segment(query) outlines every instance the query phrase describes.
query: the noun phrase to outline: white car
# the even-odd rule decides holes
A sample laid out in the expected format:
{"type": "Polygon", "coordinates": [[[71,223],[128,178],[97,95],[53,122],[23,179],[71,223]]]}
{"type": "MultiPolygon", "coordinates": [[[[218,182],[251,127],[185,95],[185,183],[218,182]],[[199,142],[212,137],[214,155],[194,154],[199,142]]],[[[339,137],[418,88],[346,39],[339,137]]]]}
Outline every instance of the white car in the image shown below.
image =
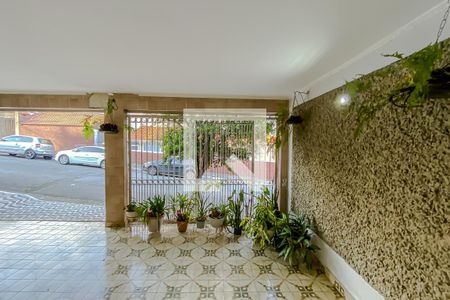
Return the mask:
{"type": "Polygon", "coordinates": [[[19,135],[14,135],[10,136],[7,136],[0,139],[0,153],[6,153],[12,156],[24,156],[29,159],[33,159],[39,156],[45,159],[52,159],[54,155],[54,147],[51,141],[47,139],[38,137],[19,135]]]}
{"type": "Polygon", "coordinates": [[[84,146],[68,150],[60,151],[56,154],[55,158],[60,164],[64,165],[73,164],[77,164],[95,166],[105,168],[105,148],[98,146],[84,146]]]}

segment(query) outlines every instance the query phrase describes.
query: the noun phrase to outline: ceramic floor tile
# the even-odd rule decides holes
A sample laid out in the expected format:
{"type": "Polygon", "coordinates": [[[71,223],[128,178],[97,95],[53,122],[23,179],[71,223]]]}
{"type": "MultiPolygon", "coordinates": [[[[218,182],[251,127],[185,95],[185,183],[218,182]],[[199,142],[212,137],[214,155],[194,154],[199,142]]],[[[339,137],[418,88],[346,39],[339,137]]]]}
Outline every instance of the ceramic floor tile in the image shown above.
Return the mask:
{"type": "Polygon", "coordinates": [[[1,299],[197,299],[299,299],[299,297],[321,299],[340,299],[339,295],[328,280],[322,274],[302,268],[291,267],[277,257],[276,252],[270,249],[261,250],[253,245],[252,241],[243,236],[236,237],[226,232],[217,233],[211,228],[196,230],[194,225],[189,228],[187,233],[179,234],[175,224],[164,224],[160,233],[149,235],[145,226],[135,224],[128,228],[116,229],[105,228],[103,223],[84,223],[19,221],[17,222],[0,222],[0,289],[1,299]]]}

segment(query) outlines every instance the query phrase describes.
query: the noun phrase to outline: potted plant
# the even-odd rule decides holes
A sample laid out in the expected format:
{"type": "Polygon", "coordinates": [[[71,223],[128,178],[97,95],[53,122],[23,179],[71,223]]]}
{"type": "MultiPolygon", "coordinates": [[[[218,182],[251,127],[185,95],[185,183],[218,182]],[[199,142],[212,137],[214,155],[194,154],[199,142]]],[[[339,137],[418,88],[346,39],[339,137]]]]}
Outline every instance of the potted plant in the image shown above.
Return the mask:
{"type": "Polygon", "coordinates": [[[180,210],[178,210],[176,214],[177,226],[177,228],[180,233],[183,233],[187,231],[188,224],[190,219],[190,214],[187,212],[183,212],[180,210]]]}
{"type": "Polygon", "coordinates": [[[223,205],[211,207],[208,217],[208,223],[213,227],[217,229],[223,226],[224,226],[225,222],[226,210],[226,206],[222,204],[223,205]]]}
{"type": "Polygon", "coordinates": [[[105,115],[109,118],[110,122],[111,123],[104,123],[100,125],[100,127],[99,131],[107,133],[119,133],[118,126],[114,123],[113,119],[113,115],[114,111],[118,109],[115,99],[109,99],[105,108],[105,115]]]}
{"type": "Polygon", "coordinates": [[[235,189],[228,199],[228,207],[229,215],[228,213],[229,221],[229,225],[233,226],[233,231],[234,235],[241,235],[242,233],[242,229],[241,225],[244,202],[244,191],[241,189],[237,198],[238,199],[234,199],[236,193],[235,189]]]}
{"type": "Polygon", "coordinates": [[[172,205],[172,209],[175,214],[176,219],[177,223],[177,227],[179,232],[186,232],[190,218],[190,211],[192,208],[192,202],[186,194],[182,194],[180,193],[171,198],[172,205]]]}
{"type": "Polygon", "coordinates": [[[126,206],[126,216],[129,220],[133,219],[137,217],[136,208],[136,203],[132,201],[126,206]]]}
{"type": "Polygon", "coordinates": [[[259,244],[261,248],[265,248],[266,245],[270,245],[276,237],[274,237],[275,231],[275,227],[277,220],[281,217],[281,213],[279,212],[277,202],[278,198],[278,194],[275,190],[272,194],[267,187],[264,187],[259,195],[256,196],[256,203],[257,203],[253,209],[251,217],[247,217],[242,220],[241,224],[244,230],[249,236],[253,238],[254,242],[259,244]]]}
{"type": "Polygon", "coordinates": [[[211,204],[212,203],[206,203],[208,198],[203,196],[201,193],[198,192],[194,194],[194,202],[197,209],[196,216],[196,220],[197,228],[202,229],[206,226],[205,225],[208,209],[210,208],[211,204]]]}
{"type": "Polygon", "coordinates": [[[140,204],[136,207],[136,211],[138,215],[147,225],[150,232],[157,232],[160,230],[161,222],[164,216],[165,208],[165,197],[155,196],[156,197],[150,198],[144,203],[140,204]]]}
{"type": "Polygon", "coordinates": [[[317,250],[321,250],[316,245],[312,244],[312,237],[314,230],[314,228],[309,219],[302,215],[292,212],[289,215],[283,214],[281,218],[277,220],[276,229],[276,234],[279,239],[279,242],[276,247],[280,257],[289,262],[290,266],[295,262],[304,263],[310,270],[312,266],[313,253],[317,250]]]}

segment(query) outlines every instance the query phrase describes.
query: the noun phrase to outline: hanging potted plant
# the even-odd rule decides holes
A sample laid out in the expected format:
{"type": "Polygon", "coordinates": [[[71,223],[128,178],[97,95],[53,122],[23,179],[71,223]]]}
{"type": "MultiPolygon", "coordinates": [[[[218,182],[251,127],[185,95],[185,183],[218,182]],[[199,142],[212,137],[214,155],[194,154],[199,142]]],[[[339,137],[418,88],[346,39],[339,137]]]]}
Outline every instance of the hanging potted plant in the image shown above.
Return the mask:
{"type": "Polygon", "coordinates": [[[202,229],[205,227],[205,224],[208,210],[211,205],[211,203],[207,203],[207,198],[203,197],[201,193],[198,192],[194,194],[194,202],[197,209],[196,216],[196,222],[197,228],[202,229]]]}
{"type": "Polygon", "coordinates": [[[130,221],[136,218],[137,217],[136,208],[136,203],[132,201],[126,206],[126,216],[129,221],[130,221]]]}
{"type": "Polygon", "coordinates": [[[119,132],[118,127],[114,122],[113,120],[113,116],[114,112],[118,109],[115,99],[109,99],[105,108],[105,114],[107,118],[109,118],[110,123],[104,123],[100,125],[100,127],[99,131],[107,133],[117,133],[119,132]]]}
{"type": "Polygon", "coordinates": [[[228,199],[229,222],[227,223],[233,227],[233,231],[234,235],[241,235],[242,233],[242,229],[241,225],[242,217],[244,202],[244,192],[241,188],[241,190],[238,195],[237,199],[233,199],[235,198],[236,190],[233,191],[233,192],[228,199]]]}

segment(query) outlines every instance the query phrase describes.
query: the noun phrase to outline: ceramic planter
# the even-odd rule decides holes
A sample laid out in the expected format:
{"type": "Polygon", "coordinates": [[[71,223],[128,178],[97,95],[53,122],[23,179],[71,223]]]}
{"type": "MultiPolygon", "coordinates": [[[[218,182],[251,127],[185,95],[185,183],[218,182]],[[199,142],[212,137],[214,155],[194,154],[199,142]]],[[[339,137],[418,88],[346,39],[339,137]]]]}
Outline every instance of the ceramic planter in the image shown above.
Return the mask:
{"type": "Polygon", "coordinates": [[[224,220],[224,218],[217,219],[215,218],[208,217],[208,222],[212,227],[217,229],[218,228],[222,226],[223,226],[224,220]]]}
{"type": "Polygon", "coordinates": [[[189,222],[185,222],[177,221],[177,225],[178,231],[182,233],[187,231],[188,223],[189,222]]]}
{"type": "Polygon", "coordinates": [[[197,223],[197,228],[202,229],[205,227],[205,221],[197,221],[196,225],[197,223]]]}
{"type": "Polygon", "coordinates": [[[126,216],[128,219],[132,219],[137,218],[137,213],[134,211],[128,212],[130,211],[126,211],[126,216]]]}
{"type": "Polygon", "coordinates": [[[161,222],[164,217],[164,215],[161,215],[158,221],[158,218],[154,217],[150,217],[148,221],[148,230],[151,232],[160,232],[161,222]]]}
{"type": "Polygon", "coordinates": [[[241,235],[242,233],[242,228],[238,227],[239,228],[233,228],[233,231],[234,235],[241,235]]]}

